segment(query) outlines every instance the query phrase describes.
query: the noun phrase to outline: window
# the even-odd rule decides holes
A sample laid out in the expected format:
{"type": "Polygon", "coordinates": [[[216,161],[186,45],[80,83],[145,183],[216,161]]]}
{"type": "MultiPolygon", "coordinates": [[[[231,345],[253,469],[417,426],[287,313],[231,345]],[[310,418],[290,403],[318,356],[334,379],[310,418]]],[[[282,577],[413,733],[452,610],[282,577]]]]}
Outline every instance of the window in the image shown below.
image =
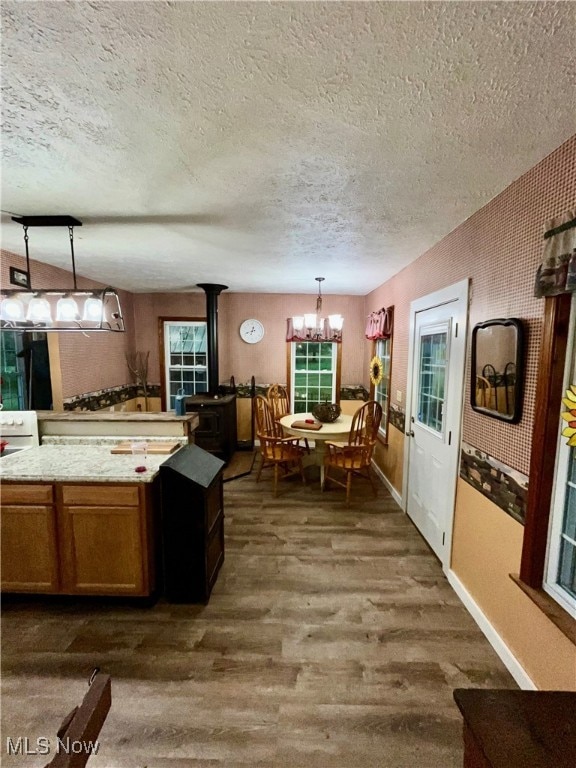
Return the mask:
{"type": "MultiPolygon", "coordinates": [[[[554,485],[550,515],[547,558],[544,585],[544,590],[560,603],[572,616],[576,617],[576,448],[567,445],[567,438],[559,433],[554,476],[554,485]]],[[[571,319],[568,340],[563,391],[576,382],[576,344],[574,340],[576,329],[576,296],[572,301],[571,319]]]]}
{"type": "Polygon", "coordinates": [[[341,351],[340,344],[329,342],[291,342],[290,371],[289,375],[291,400],[294,413],[309,413],[314,405],[327,401],[333,403],[338,402],[340,355],[341,351]]]}
{"type": "Polygon", "coordinates": [[[382,377],[379,383],[375,384],[374,394],[374,398],[382,407],[382,419],[380,427],[380,432],[385,436],[387,436],[390,396],[391,362],[391,338],[386,339],[379,339],[375,343],[374,355],[378,357],[382,363],[382,377]]]}
{"type": "Polygon", "coordinates": [[[208,388],[207,347],[206,322],[189,320],[164,321],[163,326],[166,404],[167,410],[173,410],[175,406],[175,397],[179,389],[183,389],[185,395],[191,395],[206,392],[208,388]]]}
{"type": "MultiPolygon", "coordinates": [[[[574,324],[575,311],[571,311],[573,297],[565,293],[558,296],[545,298],[545,304],[536,393],[536,398],[529,477],[530,477],[519,578],[511,575],[515,581],[558,628],[574,643],[576,621],[570,609],[570,593],[558,585],[558,569],[548,578],[554,544],[553,537],[556,536],[556,549],[561,550],[561,532],[565,522],[570,520],[565,517],[567,485],[563,491],[564,499],[559,512],[555,500],[555,490],[561,487],[561,477],[556,475],[564,465],[555,450],[559,443],[560,420],[559,415],[565,409],[562,402],[568,360],[574,360],[570,342],[571,317],[574,324]],[[550,582],[556,583],[557,588],[553,596],[550,582]],[[561,588],[566,597],[560,600],[561,588]],[[558,523],[558,513],[562,519],[558,523]]],[[[560,578],[565,582],[569,581],[563,573],[560,578]]],[[[566,565],[570,562],[568,549],[566,565]]]]}

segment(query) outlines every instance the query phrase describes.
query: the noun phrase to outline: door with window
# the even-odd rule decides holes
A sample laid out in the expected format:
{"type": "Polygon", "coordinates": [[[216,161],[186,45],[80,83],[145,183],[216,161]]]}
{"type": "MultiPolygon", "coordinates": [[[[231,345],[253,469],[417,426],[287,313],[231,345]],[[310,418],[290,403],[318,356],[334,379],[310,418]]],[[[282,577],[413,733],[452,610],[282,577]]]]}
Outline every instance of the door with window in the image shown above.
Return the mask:
{"type": "Polygon", "coordinates": [[[339,365],[341,345],[333,342],[292,342],[290,352],[290,369],[289,373],[290,389],[290,398],[293,413],[309,413],[316,404],[323,402],[335,403],[338,399],[339,387],[339,365]]]}
{"type": "Polygon", "coordinates": [[[411,370],[411,404],[406,429],[409,442],[406,497],[408,514],[433,550],[444,564],[448,563],[460,446],[460,429],[463,395],[467,299],[460,298],[444,303],[426,307],[427,303],[435,303],[434,295],[413,303],[413,328],[411,370]]]}
{"type": "Polygon", "coordinates": [[[179,320],[163,320],[164,375],[165,381],[166,405],[167,410],[173,410],[175,406],[175,398],[180,389],[186,395],[191,395],[207,392],[208,388],[207,343],[206,321],[188,320],[179,320]]]}

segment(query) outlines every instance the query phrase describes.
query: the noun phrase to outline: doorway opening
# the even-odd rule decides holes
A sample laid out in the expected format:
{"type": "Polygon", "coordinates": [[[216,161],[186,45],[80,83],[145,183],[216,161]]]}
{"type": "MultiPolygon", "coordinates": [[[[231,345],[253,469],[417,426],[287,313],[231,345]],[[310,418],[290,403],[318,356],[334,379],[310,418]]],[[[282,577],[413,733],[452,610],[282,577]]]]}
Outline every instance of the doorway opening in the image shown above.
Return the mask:
{"type": "Polygon", "coordinates": [[[47,333],[38,332],[8,331],[4,329],[0,335],[0,356],[1,400],[3,408],[7,410],[48,410],[52,408],[53,401],[47,333]]]}

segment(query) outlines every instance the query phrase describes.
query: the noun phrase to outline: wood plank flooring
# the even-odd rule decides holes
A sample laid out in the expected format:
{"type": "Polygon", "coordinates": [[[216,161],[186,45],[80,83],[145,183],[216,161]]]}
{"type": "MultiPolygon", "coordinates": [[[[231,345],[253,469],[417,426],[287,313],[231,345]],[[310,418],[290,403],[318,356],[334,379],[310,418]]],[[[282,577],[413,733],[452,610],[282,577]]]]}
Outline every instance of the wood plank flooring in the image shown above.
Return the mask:
{"type": "Polygon", "coordinates": [[[268,478],[256,484],[255,473],[225,484],[226,560],[208,606],[156,604],[152,607],[112,604],[19,602],[2,605],[2,726],[1,763],[5,768],[45,766],[50,755],[8,756],[5,739],[27,736],[32,746],[40,735],[53,739],[64,715],[83,698],[90,671],[97,666],[112,676],[112,707],[100,736],[100,751],[88,762],[89,768],[274,767],[293,768],[455,768],[462,764],[461,719],[452,698],[453,687],[517,687],[444,578],[438,562],[382,485],[375,500],[366,482],[355,483],[353,504],[346,509],[341,489],[320,493],[317,480],[303,486],[297,478],[281,481],[279,498],[273,499],[268,478]]]}

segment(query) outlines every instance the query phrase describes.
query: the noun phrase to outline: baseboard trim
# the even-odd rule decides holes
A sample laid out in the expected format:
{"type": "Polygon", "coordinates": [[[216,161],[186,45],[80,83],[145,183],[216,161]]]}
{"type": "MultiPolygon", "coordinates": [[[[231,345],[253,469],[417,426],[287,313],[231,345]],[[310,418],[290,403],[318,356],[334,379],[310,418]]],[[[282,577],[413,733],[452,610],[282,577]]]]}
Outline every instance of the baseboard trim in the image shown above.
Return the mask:
{"type": "Polygon", "coordinates": [[[403,501],[401,494],[397,490],[390,482],[379,466],[372,459],[372,467],[379,478],[387,488],[394,499],[400,508],[404,510],[403,501]]]}
{"type": "Polygon", "coordinates": [[[524,690],[537,690],[537,687],[516,658],[463,584],[454,572],[448,569],[445,573],[450,584],[489,642],[520,688],[524,690]]]}

